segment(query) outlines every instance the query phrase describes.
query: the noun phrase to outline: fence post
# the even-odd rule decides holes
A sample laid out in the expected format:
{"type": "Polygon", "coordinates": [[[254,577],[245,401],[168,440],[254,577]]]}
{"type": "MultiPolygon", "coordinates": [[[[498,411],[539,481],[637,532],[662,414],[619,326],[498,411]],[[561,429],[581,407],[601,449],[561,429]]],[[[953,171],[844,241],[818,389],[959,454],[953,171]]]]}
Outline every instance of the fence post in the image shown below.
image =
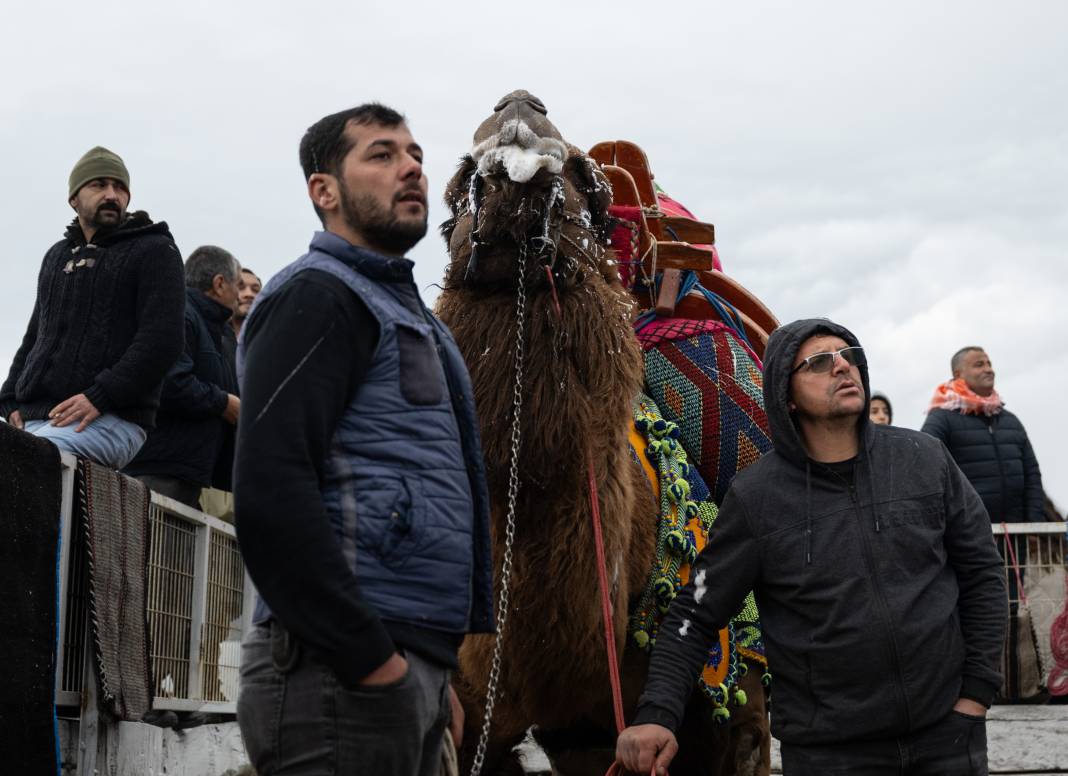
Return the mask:
{"type": "Polygon", "coordinates": [[[205,619],[208,578],[208,565],[210,554],[210,526],[198,523],[196,533],[194,563],[194,574],[190,628],[189,684],[187,698],[198,699],[202,697],[201,634],[205,619]]]}

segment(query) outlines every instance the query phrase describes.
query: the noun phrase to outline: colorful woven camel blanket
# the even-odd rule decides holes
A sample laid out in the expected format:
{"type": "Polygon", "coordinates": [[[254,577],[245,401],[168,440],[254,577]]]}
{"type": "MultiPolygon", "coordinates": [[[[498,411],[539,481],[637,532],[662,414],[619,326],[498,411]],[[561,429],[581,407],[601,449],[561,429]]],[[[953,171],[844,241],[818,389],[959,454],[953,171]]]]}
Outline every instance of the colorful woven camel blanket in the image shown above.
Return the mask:
{"type": "MultiPolygon", "coordinates": [[[[718,513],[707,487],[695,467],[691,466],[680,439],[681,427],[662,416],[655,402],[646,395],[640,395],[634,405],[634,424],[630,433],[631,445],[651,484],[660,506],[657,527],[656,556],[651,575],[630,618],[628,633],[638,647],[646,651],[651,650],[664,614],[682,586],[688,582],[692,565],[705,546],[708,533],[718,513]]],[[[748,670],[745,659],[765,667],[764,684],[769,682],[757,607],[750,591],[741,609],[712,646],[697,685],[714,705],[714,718],[721,723],[730,719],[729,700],[741,706],[748,700],[738,685],[738,678],[748,670]]]]}
{"type": "Polygon", "coordinates": [[[645,354],[645,374],[646,392],[656,403],[664,418],[678,425],[682,444],[709,489],[716,504],[721,504],[733,477],[741,470],[772,449],[769,426],[763,402],[763,375],[755,356],[734,331],[719,321],[705,320],[658,319],[638,333],[645,354]]]}

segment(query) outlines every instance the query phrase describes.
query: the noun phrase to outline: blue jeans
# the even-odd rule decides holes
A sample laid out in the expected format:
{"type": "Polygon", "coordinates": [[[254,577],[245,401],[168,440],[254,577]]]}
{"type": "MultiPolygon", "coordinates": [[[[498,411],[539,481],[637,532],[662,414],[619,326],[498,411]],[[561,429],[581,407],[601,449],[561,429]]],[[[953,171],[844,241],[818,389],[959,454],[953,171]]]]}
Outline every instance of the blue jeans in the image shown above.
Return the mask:
{"type": "Polygon", "coordinates": [[[33,420],[24,422],[24,430],[36,436],[47,439],[56,445],[59,449],[115,469],[122,469],[132,460],[145,442],[147,432],[137,424],[124,420],[113,414],[101,414],[80,433],[75,431],[77,423],[62,427],[51,426],[47,420],[33,420]]]}
{"type": "Polygon", "coordinates": [[[790,745],[783,743],[782,748],[783,776],[988,776],[986,728],[984,719],[951,711],[945,717],[927,728],[897,739],[836,744],[790,745]]]}
{"type": "Polygon", "coordinates": [[[242,736],[253,767],[260,776],[437,776],[441,768],[441,747],[449,716],[449,671],[410,651],[406,654],[408,673],[397,682],[381,686],[347,688],[340,685],[334,673],[305,649],[294,644],[274,620],[268,625],[254,626],[243,643],[237,713],[242,736]]]}

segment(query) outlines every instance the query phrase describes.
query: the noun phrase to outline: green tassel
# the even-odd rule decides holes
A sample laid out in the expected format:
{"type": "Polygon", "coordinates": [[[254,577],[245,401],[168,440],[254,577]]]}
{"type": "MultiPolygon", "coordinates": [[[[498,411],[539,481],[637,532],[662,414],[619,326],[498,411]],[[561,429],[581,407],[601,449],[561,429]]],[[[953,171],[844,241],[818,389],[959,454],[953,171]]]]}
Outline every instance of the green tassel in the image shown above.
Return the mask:
{"type": "Polygon", "coordinates": [[[746,705],[748,700],[747,695],[744,690],[740,689],[736,689],[734,695],[734,700],[737,706],[742,706],[746,705]]]}
{"type": "Polygon", "coordinates": [[[673,581],[665,577],[659,577],[654,584],[654,591],[658,599],[664,602],[669,602],[675,598],[675,587],[673,581]]]}
{"type": "Polygon", "coordinates": [[[666,537],[666,542],[667,546],[675,555],[680,556],[686,555],[689,548],[689,543],[684,533],[680,530],[676,529],[669,532],[666,537]]]}

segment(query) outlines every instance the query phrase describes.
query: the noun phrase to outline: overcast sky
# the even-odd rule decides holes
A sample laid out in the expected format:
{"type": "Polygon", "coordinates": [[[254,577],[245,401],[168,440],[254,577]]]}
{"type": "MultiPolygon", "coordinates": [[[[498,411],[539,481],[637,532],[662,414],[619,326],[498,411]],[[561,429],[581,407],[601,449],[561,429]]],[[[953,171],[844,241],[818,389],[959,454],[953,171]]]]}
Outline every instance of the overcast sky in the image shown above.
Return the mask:
{"type": "MultiPolygon", "coordinates": [[[[403,110],[426,153],[434,226],[443,220],[442,189],[476,128],[502,94],[524,87],[542,98],[565,138],[584,148],[604,139],[630,138],[646,149],[660,185],[715,226],[725,269],[762,298],[781,320],[827,315],[854,329],[869,353],[873,385],[891,396],[897,424],[918,429],[934,385],[949,377],[948,358],[962,344],[984,345],[998,372],[997,389],[1029,430],[1048,490],[1062,511],[1068,506],[1068,422],[1059,401],[1068,385],[1068,261],[1068,45],[1068,2],[749,2],[720,7],[707,3],[541,2],[537,4],[409,3],[374,9],[367,3],[234,2],[22,4],[5,9],[0,62],[0,153],[4,185],[0,187],[0,372],[6,373],[30,315],[41,256],[73,216],[64,199],[69,168],[86,149],[101,143],[123,156],[132,174],[132,206],[168,222],[183,255],[205,242],[225,246],[265,279],[303,252],[318,222],[307,202],[296,150],[304,129],[325,114],[375,98],[403,110]]],[[[432,300],[445,263],[444,245],[433,232],[412,253],[426,298],[432,300]]]]}

